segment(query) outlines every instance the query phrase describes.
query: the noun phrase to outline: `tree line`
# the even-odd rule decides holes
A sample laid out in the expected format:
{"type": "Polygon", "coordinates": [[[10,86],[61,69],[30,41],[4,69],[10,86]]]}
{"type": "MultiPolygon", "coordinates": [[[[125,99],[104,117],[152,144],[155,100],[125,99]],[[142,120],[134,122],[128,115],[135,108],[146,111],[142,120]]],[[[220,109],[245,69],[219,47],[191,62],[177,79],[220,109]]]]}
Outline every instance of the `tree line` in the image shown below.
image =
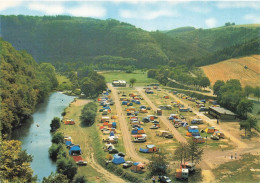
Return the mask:
{"type": "Polygon", "coordinates": [[[28,51],[37,61],[55,63],[60,65],[64,68],[71,66],[94,65],[99,69],[119,69],[128,70],[132,65],[136,68],[155,68],[159,65],[167,65],[172,59],[178,64],[199,65],[204,65],[223,60],[232,57],[241,56],[259,53],[257,49],[259,45],[258,31],[258,27],[229,26],[216,29],[180,29],[177,31],[169,31],[165,33],[157,31],[153,32],[148,32],[126,23],[111,19],[101,20],[90,18],[63,16],[34,16],[13,15],[9,16],[1,16],[2,34],[3,38],[13,44],[16,49],[20,50],[24,49],[28,51]]]}
{"type": "Polygon", "coordinates": [[[198,72],[196,77],[193,77],[190,73],[188,67],[185,65],[180,65],[173,67],[169,66],[163,66],[158,69],[152,69],[148,70],[147,75],[148,78],[153,78],[159,81],[161,84],[166,85],[172,87],[179,87],[187,89],[199,89],[204,88],[210,86],[210,82],[208,78],[200,73],[198,72]],[[181,87],[179,83],[183,84],[184,84],[184,87],[181,87]],[[175,82],[176,81],[178,82],[176,85],[175,82]]]}
{"type": "Polygon", "coordinates": [[[0,67],[1,75],[1,99],[1,118],[0,116],[1,124],[0,128],[1,130],[1,136],[4,138],[9,138],[11,134],[13,129],[18,127],[22,125],[26,119],[28,119],[34,110],[36,105],[40,102],[42,102],[49,92],[58,86],[58,83],[55,74],[55,68],[49,63],[45,63],[37,64],[33,58],[25,51],[18,51],[13,48],[11,44],[7,42],[0,38],[1,50],[2,51],[1,58],[1,69],[0,67]]]}

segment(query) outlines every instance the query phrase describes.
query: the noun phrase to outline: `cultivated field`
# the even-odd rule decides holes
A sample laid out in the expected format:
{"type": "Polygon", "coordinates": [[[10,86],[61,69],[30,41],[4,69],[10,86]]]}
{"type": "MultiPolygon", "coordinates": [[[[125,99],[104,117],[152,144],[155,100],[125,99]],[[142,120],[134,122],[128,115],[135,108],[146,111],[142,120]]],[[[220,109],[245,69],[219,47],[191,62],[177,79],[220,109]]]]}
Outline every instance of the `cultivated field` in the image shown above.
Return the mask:
{"type": "Polygon", "coordinates": [[[231,59],[211,65],[205,66],[202,67],[203,70],[207,77],[210,79],[211,85],[215,85],[214,84],[217,80],[221,80],[226,81],[230,79],[236,79],[240,80],[241,83],[244,88],[247,84],[248,85],[253,87],[260,86],[260,55],[253,55],[251,56],[233,59],[231,59]]]}

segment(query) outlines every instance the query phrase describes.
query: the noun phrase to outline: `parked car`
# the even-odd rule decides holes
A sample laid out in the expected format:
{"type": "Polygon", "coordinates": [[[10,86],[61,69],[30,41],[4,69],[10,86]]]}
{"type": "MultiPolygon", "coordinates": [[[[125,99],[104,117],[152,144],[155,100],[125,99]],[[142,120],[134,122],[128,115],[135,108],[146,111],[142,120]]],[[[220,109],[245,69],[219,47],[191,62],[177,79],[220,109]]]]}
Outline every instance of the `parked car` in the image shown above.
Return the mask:
{"type": "Polygon", "coordinates": [[[86,166],[87,164],[87,162],[82,160],[78,161],[75,163],[80,166],[86,166]]]}
{"type": "Polygon", "coordinates": [[[156,125],[152,125],[154,126],[150,127],[150,129],[156,129],[160,128],[156,125]]]}
{"type": "Polygon", "coordinates": [[[125,157],[125,154],[123,152],[119,152],[118,155],[122,157],[125,157]]]}
{"type": "Polygon", "coordinates": [[[109,151],[109,154],[114,154],[118,153],[118,150],[114,149],[113,149],[109,151]]]}
{"type": "Polygon", "coordinates": [[[169,134],[165,135],[165,138],[173,138],[173,135],[172,134],[169,134]]]}
{"type": "Polygon", "coordinates": [[[166,176],[159,176],[158,178],[158,182],[165,183],[171,183],[172,182],[170,178],[166,176]]]}
{"type": "Polygon", "coordinates": [[[211,135],[211,139],[215,140],[219,140],[219,138],[220,137],[216,136],[211,135]]]}
{"type": "Polygon", "coordinates": [[[123,164],[123,168],[128,168],[132,166],[133,164],[133,162],[131,161],[127,161],[123,164]]]}

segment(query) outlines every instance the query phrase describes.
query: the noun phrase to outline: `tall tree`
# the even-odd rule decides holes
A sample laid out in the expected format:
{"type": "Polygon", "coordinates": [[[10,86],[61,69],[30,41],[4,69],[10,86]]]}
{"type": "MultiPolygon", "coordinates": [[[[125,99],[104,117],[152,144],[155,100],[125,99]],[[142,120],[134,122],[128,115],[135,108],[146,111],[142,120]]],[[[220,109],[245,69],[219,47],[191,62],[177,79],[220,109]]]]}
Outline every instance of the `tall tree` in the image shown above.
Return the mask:
{"type": "Polygon", "coordinates": [[[70,158],[61,158],[57,160],[57,172],[67,176],[67,177],[69,180],[73,180],[73,179],[77,172],[77,166],[75,162],[70,158]]]}
{"type": "Polygon", "coordinates": [[[203,149],[197,144],[199,143],[197,143],[192,140],[191,139],[188,143],[188,148],[187,146],[189,159],[193,162],[191,163],[196,162],[197,164],[200,160],[201,162],[201,160],[203,153],[203,149]]]}
{"type": "Polygon", "coordinates": [[[254,96],[258,98],[258,102],[259,101],[260,95],[260,87],[256,87],[254,90],[254,96]]]}
{"type": "Polygon", "coordinates": [[[51,129],[50,131],[53,132],[57,130],[59,127],[60,129],[60,124],[61,126],[60,122],[60,118],[58,117],[54,117],[53,120],[52,120],[50,125],[51,129]]]}
{"type": "Polygon", "coordinates": [[[218,92],[220,92],[220,88],[225,85],[225,82],[220,80],[217,80],[214,85],[213,87],[214,95],[218,95],[217,96],[221,93],[218,92]]]}
{"type": "Polygon", "coordinates": [[[187,144],[183,143],[179,143],[179,144],[174,153],[174,159],[180,161],[180,163],[185,162],[188,158],[188,148],[187,144]]]}
{"type": "Polygon", "coordinates": [[[240,130],[244,129],[245,131],[245,135],[246,137],[246,132],[249,131],[250,133],[252,128],[256,128],[257,126],[257,120],[252,118],[252,117],[248,118],[247,120],[243,121],[240,122],[240,130]]]}
{"type": "Polygon", "coordinates": [[[208,78],[209,77],[202,77],[199,81],[199,85],[204,88],[208,86],[210,86],[210,82],[208,78]]]}
{"type": "Polygon", "coordinates": [[[30,164],[32,160],[32,156],[27,154],[26,150],[21,150],[21,142],[16,140],[3,140],[5,141],[1,141],[0,146],[0,176],[0,180],[4,182],[21,182],[23,183],[36,182],[37,177],[33,176],[33,171],[30,166],[30,164]]]}
{"type": "Polygon", "coordinates": [[[162,175],[166,175],[167,173],[167,171],[168,163],[167,163],[165,155],[161,153],[153,155],[152,160],[148,165],[148,167],[147,167],[150,172],[150,175],[153,176],[162,175]]]}
{"type": "Polygon", "coordinates": [[[253,103],[252,101],[245,98],[241,99],[237,107],[237,113],[244,119],[248,118],[247,117],[247,113],[249,112],[252,112],[253,108],[253,103]]]}
{"type": "Polygon", "coordinates": [[[254,92],[254,88],[250,86],[247,85],[246,87],[245,85],[244,92],[247,97],[248,98],[250,94],[252,94],[254,92]]]}
{"type": "Polygon", "coordinates": [[[136,79],[134,78],[131,78],[130,80],[131,86],[132,88],[135,82],[136,84],[136,79]]]}

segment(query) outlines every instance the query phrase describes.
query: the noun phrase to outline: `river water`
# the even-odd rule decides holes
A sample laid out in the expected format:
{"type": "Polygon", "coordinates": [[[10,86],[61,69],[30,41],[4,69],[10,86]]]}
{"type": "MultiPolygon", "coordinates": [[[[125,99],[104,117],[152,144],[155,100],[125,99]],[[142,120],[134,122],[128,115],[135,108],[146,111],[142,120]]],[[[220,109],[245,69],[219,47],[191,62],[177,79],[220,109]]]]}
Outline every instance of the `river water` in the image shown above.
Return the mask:
{"type": "Polygon", "coordinates": [[[22,148],[28,152],[26,153],[33,155],[33,160],[31,166],[34,172],[34,175],[37,175],[39,182],[45,177],[49,176],[51,173],[56,171],[56,163],[52,162],[48,155],[48,150],[51,145],[51,141],[50,126],[51,120],[55,117],[60,117],[61,119],[61,114],[64,110],[69,104],[69,103],[73,101],[75,97],[65,95],[59,92],[55,92],[48,96],[42,104],[38,105],[34,113],[24,126],[14,131],[13,135],[13,139],[22,141],[22,148]]]}

